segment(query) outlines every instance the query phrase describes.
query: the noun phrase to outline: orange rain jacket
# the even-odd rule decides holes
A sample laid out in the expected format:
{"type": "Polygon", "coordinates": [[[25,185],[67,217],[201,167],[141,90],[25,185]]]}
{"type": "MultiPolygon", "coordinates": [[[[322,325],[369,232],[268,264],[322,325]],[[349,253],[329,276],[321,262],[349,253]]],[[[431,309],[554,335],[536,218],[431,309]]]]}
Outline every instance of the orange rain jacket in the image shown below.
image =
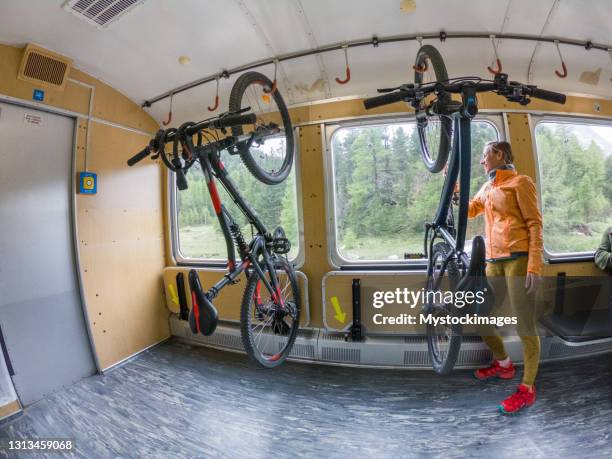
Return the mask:
{"type": "Polygon", "coordinates": [[[531,178],[525,175],[519,175],[515,170],[507,169],[498,169],[494,179],[486,183],[469,203],[468,217],[473,218],[484,212],[485,216],[486,250],[487,259],[511,257],[514,252],[528,252],[528,271],[540,275],[542,271],[543,258],[542,216],[538,207],[536,188],[531,178]]]}

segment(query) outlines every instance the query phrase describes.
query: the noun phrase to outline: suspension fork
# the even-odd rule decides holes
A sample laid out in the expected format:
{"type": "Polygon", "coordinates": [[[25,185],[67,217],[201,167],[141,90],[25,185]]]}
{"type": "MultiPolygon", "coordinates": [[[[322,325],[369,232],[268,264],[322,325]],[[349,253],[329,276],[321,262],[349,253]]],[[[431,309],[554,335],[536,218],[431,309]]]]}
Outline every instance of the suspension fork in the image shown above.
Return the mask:
{"type": "MultiPolygon", "coordinates": [[[[284,307],[284,301],[281,294],[279,282],[274,265],[268,252],[265,247],[265,243],[262,236],[257,236],[257,237],[252,246],[251,255],[251,263],[256,272],[257,275],[270,294],[274,302],[284,307]],[[258,256],[261,252],[267,269],[270,274],[271,282],[266,279],[265,274],[258,260],[258,256]]],[[[261,301],[261,285],[258,281],[256,288],[255,296],[258,303],[261,301]]]]}

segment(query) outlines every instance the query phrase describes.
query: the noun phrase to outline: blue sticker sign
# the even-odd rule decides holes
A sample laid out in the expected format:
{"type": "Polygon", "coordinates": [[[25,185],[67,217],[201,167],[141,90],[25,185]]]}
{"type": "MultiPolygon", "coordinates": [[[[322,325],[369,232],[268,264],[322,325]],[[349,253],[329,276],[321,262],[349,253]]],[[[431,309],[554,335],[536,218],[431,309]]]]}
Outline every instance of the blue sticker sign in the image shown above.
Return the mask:
{"type": "Polygon", "coordinates": [[[84,194],[97,194],[97,174],[89,172],[79,172],[79,193],[84,194]]]}
{"type": "Polygon", "coordinates": [[[45,94],[43,90],[38,89],[34,89],[33,94],[33,100],[40,101],[44,101],[44,98],[45,94]]]}

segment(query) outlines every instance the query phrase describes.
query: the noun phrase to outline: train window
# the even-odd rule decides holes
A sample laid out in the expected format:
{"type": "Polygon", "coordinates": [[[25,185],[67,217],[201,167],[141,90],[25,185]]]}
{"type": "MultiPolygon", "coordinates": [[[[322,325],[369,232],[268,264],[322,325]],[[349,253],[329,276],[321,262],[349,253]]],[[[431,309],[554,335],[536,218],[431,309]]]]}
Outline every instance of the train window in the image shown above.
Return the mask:
{"type": "MultiPolygon", "coordinates": [[[[199,262],[228,260],[225,240],[213,207],[199,162],[195,163],[188,172],[187,176],[189,185],[189,189],[179,192],[173,185],[173,201],[175,210],[174,233],[175,257],[181,262],[199,262]]],[[[287,256],[295,262],[300,253],[298,190],[296,179],[297,155],[294,159],[294,166],[288,178],[280,184],[272,186],[264,184],[251,175],[238,155],[223,154],[223,160],[232,180],[243,196],[247,196],[249,205],[254,209],[271,232],[279,225],[283,227],[291,243],[291,250],[287,256]]],[[[251,239],[252,231],[246,219],[218,180],[217,187],[223,204],[238,223],[247,242],[251,239]]]]}
{"type": "Polygon", "coordinates": [[[612,125],[582,120],[544,119],[535,125],[535,137],[538,155],[540,186],[544,228],[544,244],[548,254],[560,254],[594,252],[600,241],[601,235],[606,228],[612,224],[612,125]]]}
{"type": "MultiPolygon", "coordinates": [[[[439,200],[443,182],[443,175],[429,173],[421,160],[418,136],[414,122],[400,122],[339,127],[331,136],[331,161],[333,180],[333,225],[330,229],[337,253],[332,253],[332,261],[339,265],[349,263],[396,263],[404,260],[405,253],[422,253],[424,224],[433,218],[439,200]]],[[[484,142],[499,139],[498,130],[493,122],[480,118],[472,123],[473,152],[471,189],[474,193],[486,180],[479,162],[484,142]]],[[[484,232],[482,219],[476,219],[470,222],[468,229],[468,238],[484,232]]]]}

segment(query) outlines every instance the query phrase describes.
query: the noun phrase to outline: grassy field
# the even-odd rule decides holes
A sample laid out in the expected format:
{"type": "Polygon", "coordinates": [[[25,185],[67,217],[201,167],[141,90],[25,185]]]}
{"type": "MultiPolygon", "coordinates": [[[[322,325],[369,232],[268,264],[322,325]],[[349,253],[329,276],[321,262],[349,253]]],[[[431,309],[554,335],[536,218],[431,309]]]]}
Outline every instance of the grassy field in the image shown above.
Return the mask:
{"type": "MultiPolygon", "coordinates": [[[[339,251],[341,256],[349,260],[404,260],[404,252],[423,252],[423,234],[416,234],[409,237],[399,237],[391,238],[361,237],[349,245],[339,241],[339,251]]],[[[181,226],[179,237],[181,252],[184,257],[226,260],[226,245],[220,229],[213,225],[181,226]]],[[[603,225],[594,225],[594,233],[590,236],[577,233],[568,233],[561,235],[553,235],[545,234],[545,244],[548,251],[555,252],[593,252],[599,244],[604,229],[603,225]]],[[[294,258],[297,254],[297,248],[294,244],[288,258],[294,258]]],[[[250,229],[246,228],[242,230],[247,242],[250,238],[250,229]]],[[[469,242],[466,240],[466,250],[469,250],[469,242]]]]}
{"type": "Polygon", "coordinates": [[[184,226],[180,228],[179,239],[180,250],[183,256],[191,258],[201,258],[226,260],[226,244],[220,230],[211,225],[202,225],[198,226],[184,226]]]}
{"type": "Polygon", "coordinates": [[[359,238],[354,244],[344,246],[340,240],[338,250],[343,258],[350,260],[404,260],[404,252],[417,252],[421,253],[423,250],[423,235],[415,235],[409,238],[403,237],[389,238],[363,237],[359,238]]]}
{"type": "MultiPolygon", "coordinates": [[[[227,260],[227,252],[225,240],[218,225],[195,225],[180,227],[179,238],[180,251],[184,257],[227,260]]],[[[292,243],[292,248],[288,255],[289,259],[297,257],[298,247],[292,243]]],[[[250,227],[242,228],[243,234],[247,243],[248,243],[251,237],[250,227]]]]}

